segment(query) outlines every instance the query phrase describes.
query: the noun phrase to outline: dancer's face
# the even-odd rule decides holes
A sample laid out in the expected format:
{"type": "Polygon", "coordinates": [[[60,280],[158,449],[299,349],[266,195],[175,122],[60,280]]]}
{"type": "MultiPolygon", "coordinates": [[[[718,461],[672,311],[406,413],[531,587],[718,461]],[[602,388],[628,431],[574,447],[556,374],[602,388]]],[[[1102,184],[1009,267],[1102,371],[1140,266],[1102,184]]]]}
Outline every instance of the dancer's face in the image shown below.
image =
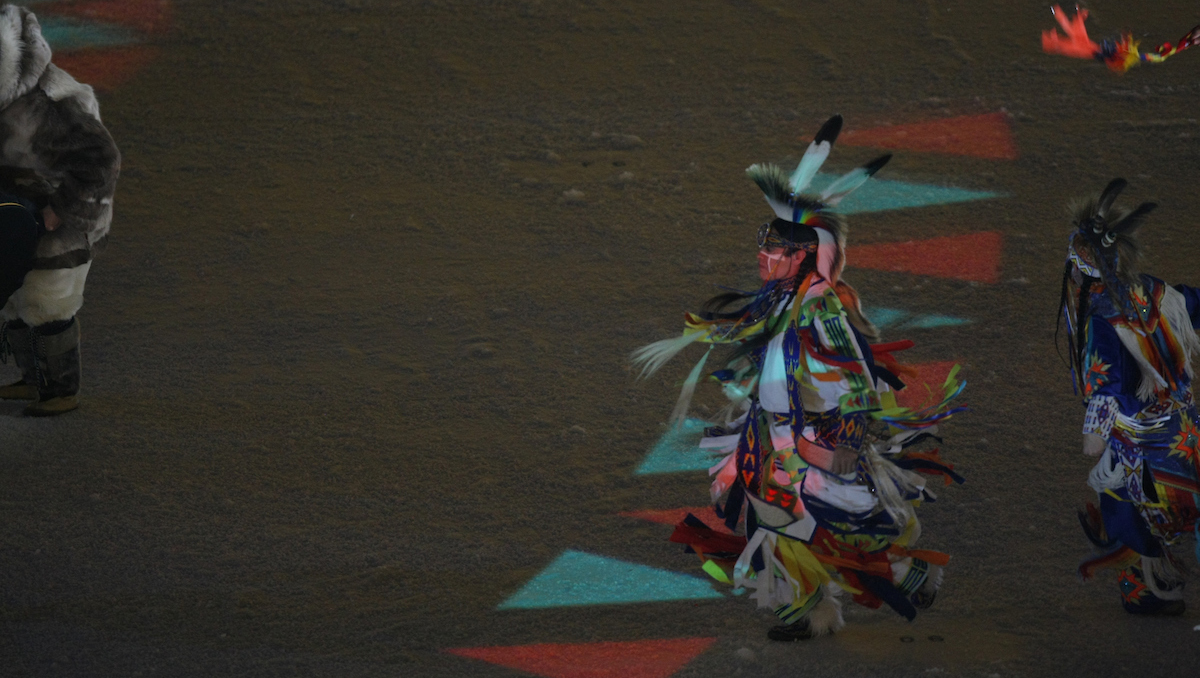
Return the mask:
{"type": "Polygon", "coordinates": [[[774,247],[765,247],[760,249],[758,254],[759,274],[764,283],[769,281],[786,279],[796,276],[799,272],[806,253],[802,250],[789,252],[786,248],[774,247]]]}

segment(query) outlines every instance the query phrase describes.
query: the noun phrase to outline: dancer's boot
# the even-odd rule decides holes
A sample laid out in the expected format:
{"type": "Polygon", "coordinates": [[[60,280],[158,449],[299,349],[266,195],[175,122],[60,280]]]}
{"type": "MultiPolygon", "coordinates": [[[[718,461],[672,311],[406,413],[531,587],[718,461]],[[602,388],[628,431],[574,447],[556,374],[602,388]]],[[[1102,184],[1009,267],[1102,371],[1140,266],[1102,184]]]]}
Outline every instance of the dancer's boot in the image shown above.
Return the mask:
{"type": "Polygon", "coordinates": [[[38,394],[37,401],[26,407],[24,413],[28,416],[53,416],[74,410],[78,407],[78,394],[81,376],[81,364],[79,348],[79,325],[75,317],[67,321],[52,322],[34,327],[31,334],[36,364],[35,375],[38,394]]]}
{"type": "Polygon", "coordinates": [[[22,376],[18,381],[0,387],[0,399],[37,401],[38,393],[34,383],[34,357],[29,326],[20,320],[15,320],[4,323],[2,332],[0,332],[0,340],[3,344],[0,348],[0,359],[11,355],[22,376]]]}

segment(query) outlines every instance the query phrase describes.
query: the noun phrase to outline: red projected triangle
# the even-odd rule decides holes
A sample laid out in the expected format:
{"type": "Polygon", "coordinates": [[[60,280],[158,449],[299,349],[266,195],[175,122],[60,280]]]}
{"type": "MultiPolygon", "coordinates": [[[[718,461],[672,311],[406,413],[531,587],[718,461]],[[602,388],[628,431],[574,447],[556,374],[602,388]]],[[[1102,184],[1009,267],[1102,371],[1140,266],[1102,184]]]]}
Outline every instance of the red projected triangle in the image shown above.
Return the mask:
{"type": "Polygon", "coordinates": [[[952,360],[910,365],[918,371],[917,378],[901,377],[906,383],[906,389],[896,392],[897,404],[903,407],[916,408],[923,405],[929,405],[939,402],[943,396],[941,387],[950,371],[957,362],[952,360]]]}
{"type": "Polygon", "coordinates": [[[840,135],[838,143],[853,146],[861,146],[963,155],[984,158],[1013,160],[1019,156],[1011,131],[1007,113],[1000,112],[991,114],[957,117],[912,124],[889,126],[860,130],[849,130],[840,135]]]}
{"type": "Polygon", "coordinates": [[[526,672],[547,678],[668,678],[715,642],[716,638],[687,638],[626,642],[608,642],[577,644],[547,644],[501,647],[451,648],[446,652],[526,672]]]}
{"type": "Polygon", "coordinates": [[[70,73],[81,82],[85,82],[102,91],[112,90],[121,85],[157,56],[157,48],[148,46],[133,46],[111,49],[84,49],[55,55],[53,60],[56,65],[70,73]]]}
{"type": "Polygon", "coordinates": [[[119,25],[149,33],[161,33],[169,29],[171,8],[169,0],[85,0],[81,2],[55,2],[38,8],[38,14],[42,13],[119,25]]]}
{"type": "Polygon", "coordinates": [[[674,509],[656,510],[645,510],[620,512],[619,515],[673,526],[684,520],[688,513],[692,513],[715,531],[731,534],[721,519],[716,516],[714,509],[711,505],[699,507],[687,507],[674,509]]]}
{"type": "Polygon", "coordinates": [[[847,248],[846,258],[848,266],[988,283],[995,283],[999,281],[1003,236],[997,232],[983,232],[972,234],[933,238],[925,240],[860,245],[847,248]]]}

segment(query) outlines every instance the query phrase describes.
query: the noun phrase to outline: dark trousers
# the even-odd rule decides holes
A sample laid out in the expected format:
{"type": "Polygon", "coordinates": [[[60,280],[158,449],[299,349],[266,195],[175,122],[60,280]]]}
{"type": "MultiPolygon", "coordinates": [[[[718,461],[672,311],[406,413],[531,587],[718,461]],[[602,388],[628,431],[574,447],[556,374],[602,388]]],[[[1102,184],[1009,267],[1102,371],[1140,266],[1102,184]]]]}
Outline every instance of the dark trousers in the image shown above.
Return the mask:
{"type": "Polygon", "coordinates": [[[0,308],[4,305],[12,294],[22,286],[25,275],[33,268],[35,248],[43,229],[32,204],[22,199],[0,192],[0,308]]]}

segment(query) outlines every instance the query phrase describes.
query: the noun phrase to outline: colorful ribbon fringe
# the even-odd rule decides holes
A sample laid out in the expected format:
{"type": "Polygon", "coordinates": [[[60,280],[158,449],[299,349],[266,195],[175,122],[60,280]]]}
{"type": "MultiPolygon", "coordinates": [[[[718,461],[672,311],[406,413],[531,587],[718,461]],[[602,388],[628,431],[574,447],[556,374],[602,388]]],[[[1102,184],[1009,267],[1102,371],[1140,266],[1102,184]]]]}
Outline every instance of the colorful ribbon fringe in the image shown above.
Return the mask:
{"type": "Polygon", "coordinates": [[[1131,33],[1125,31],[1117,41],[1106,39],[1098,44],[1089,38],[1084,22],[1089,14],[1087,10],[1077,8],[1074,18],[1067,17],[1061,6],[1055,5],[1052,11],[1064,34],[1060,34],[1053,28],[1042,33],[1042,46],[1045,53],[1058,54],[1074,58],[1091,59],[1104,63],[1114,72],[1123,73],[1139,63],[1159,63],[1174,55],[1200,43],[1200,25],[1195,27],[1176,43],[1164,43],[1152,52],[1140,52],[1139,47],[1140,43],[1132,38],[1131,33]]]}
{"type": "Polygon", "coordinates": [[[969,409],[966,405],[951,406],[952,401],[962,393],[967,383],[956,378],[961,366],[955,365],[951,370],[942,386],[941,398],[934,403],[911,409],[899,407],[887,408],[870,413],[872,417],[899,429],[910,430],[931,428],[944,420],[969,409]]]}

